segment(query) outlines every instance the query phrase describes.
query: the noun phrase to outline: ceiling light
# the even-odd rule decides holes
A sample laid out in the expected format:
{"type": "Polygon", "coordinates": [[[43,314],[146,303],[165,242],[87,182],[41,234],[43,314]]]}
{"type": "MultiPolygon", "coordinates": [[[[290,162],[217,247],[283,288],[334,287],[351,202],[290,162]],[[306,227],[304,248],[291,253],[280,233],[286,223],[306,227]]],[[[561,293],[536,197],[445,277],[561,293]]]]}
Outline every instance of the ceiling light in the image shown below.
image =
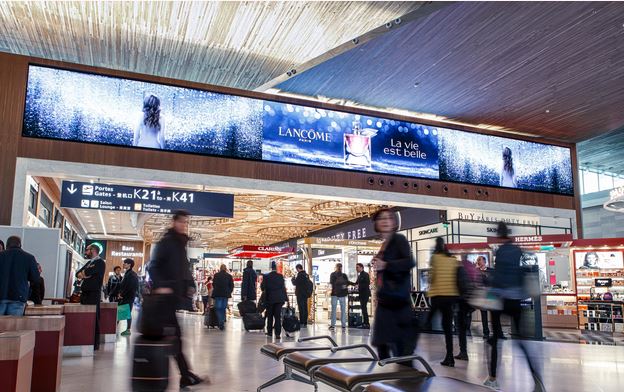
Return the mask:
{"type": "Polygon", "coordinates": [[[550,113],[550,111],[551,110],[547,109],[546,108],[545,113],[550,113]]]}

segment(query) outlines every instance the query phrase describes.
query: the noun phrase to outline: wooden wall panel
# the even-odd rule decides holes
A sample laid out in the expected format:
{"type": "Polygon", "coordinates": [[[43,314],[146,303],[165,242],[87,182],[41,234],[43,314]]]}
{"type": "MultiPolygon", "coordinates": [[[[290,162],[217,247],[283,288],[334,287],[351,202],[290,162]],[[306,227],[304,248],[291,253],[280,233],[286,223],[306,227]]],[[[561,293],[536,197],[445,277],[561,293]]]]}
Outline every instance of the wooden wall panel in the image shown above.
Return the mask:
{"type": "MultiPolygon", "coordinates": [[[[277,99],[272,95],[170,80],[163,78],[138,75],[120,71],[105,70],[79,65],[64,64],[59,62],[9,55],[0,55],[0,85],[8,87],[0,97],[8,104],[0,107],[1,141],[6,141],[6,149],[12,152],[1,159],[10,161],[9,169],[2,167],[2,194],[0,202],[0,224],[9,223],[15,161],[16,156],[31,158],[57,160],[195,173],[342,187],[357,189],[371,189],[467,199],[570,209],[575,209],[575,197],[481,186],[467,185],[383,175],[351,172],[319,168],[176,153],[52,140],[25,138],[20,137],[27,67],[29,61],[45,65],[61,66],[85,71],[105,73],[117,76],[144,79],[149,81],[176,84],[187,87],[200,88],[264,99],[277,99]]],[[[368,115],[385,117],[408,121],[418,121],[412,118],[373,111],[363,111],[368,115]]],[[[311,105],[303,100],[280,97],[279,100],[296,104],[311,105]]],[[[323,104],[325,109],[346,110],[335,105],[323,104]]],[[[573,145],[562,143],[553,143],[568,147],[573,145]]],[[[428,122],[432,125],[443,126],[439,123],[428,122]]],[[[495,133],[478,130],[482,133],[495,133]]],[[[461,128],[470,131],[475,129],[461,128]]],[[[576,162],[572,170],[576,170],[576,162]]]]}
{"type": "Polygon", "coordinates": [[[5,225],[10,224],[18,142],[21,134],[21,119],[24,105],[27,70],[27,59],[23,57],[0,53],[0,224],[5,225]]]}

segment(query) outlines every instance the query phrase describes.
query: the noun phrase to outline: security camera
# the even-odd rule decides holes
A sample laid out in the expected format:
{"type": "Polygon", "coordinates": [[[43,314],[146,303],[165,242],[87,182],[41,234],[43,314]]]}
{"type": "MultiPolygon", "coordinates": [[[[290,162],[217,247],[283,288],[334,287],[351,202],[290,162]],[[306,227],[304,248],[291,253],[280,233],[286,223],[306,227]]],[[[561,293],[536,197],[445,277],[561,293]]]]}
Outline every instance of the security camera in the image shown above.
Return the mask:
{"type": "Polygon", "coordinates": [[[402,22],[402,19],[400,18],[398,18],[394,20],[394,22],[397,26],[398,25],[402,22]]]}
{"type": "Polygon", "coordinates": [[[358,38],[354,38],[353,40],[352,38],[352,43],[356,45],[359,43],[359,39],[358,38]]]}
{"type": "Polygon", "coordinates": [[[392,27],[392,23],[390,22],[389,22],[385,24],[385,26],[388,30],[389,29],[392,27]]]}

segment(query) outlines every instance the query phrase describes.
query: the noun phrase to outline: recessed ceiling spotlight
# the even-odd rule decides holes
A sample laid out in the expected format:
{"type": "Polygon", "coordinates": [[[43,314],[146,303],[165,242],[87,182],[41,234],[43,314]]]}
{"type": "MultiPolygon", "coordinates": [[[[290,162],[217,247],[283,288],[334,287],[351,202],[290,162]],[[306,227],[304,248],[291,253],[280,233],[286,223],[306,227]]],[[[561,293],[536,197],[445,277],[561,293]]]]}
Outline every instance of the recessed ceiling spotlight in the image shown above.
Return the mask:
{"type": "Polygon", "coordinates": [[[415,88],[419,87],[420,83],[419,82],[415,82],[414,85],[415,88]]]}
{"type": "Polygon", "coordinates": [[[550,111],[551,110],[547,109],[546,108],[545,113],[550,113],[550,111]]]}

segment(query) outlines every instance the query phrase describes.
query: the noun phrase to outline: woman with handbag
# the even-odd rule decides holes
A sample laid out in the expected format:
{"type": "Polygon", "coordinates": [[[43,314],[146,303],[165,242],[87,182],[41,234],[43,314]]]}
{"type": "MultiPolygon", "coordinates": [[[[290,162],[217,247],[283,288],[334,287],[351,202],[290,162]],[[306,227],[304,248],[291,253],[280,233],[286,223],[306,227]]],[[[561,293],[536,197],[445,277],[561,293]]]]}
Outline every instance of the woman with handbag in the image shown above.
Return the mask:
{"type": "Polygon", "coordinates": [[[431,299],[431,315],[438,311],[442,313],[442,325],[445,337],[446,354],[445,359],[441,362],[441,366],[454,367],[453,346],[453,310],[455,305],[459,299],[459,289],[457,283],[457,272],[460,265],[457,259],[456,259],[448,253],[443,237],[437,237],[434,252],[431,258],[430,284],[428,295],[431,299]]]}
{"type": "Polygon", "coordinates": [[[125,331],[121,333],[121,336],[128,336],[131,334],[132,314],[132,308],[138,292],[139,284],[138,275],[133,270],[135,263],[133,259],[125,259],[123,262],[123,267],[125,271],[123,278],[117,289],[116,288],[118,303],[118,321],[123,320],[127,320],[127,326],[125,331]]]}
{"type": "MultiPolygon", "coordinates": [[[[376,282],[377,305],[374,319],[372,345],[376,347],[380,359],[384,359],[394,356],[403,356],[412,355],[416,347],[417,332],[414,323],[411,296],[411,271],[415,264],[409,243],[403,235],[397,233],[399,221],[395,211],[388,209],[381,209],[372,216],[375,229],[382,237],[383,243],[380,250],[373,260],[374,267],[377,273],[376,282]]],[[[412,366],[411,360],[401,365],[412,366]]]]}

